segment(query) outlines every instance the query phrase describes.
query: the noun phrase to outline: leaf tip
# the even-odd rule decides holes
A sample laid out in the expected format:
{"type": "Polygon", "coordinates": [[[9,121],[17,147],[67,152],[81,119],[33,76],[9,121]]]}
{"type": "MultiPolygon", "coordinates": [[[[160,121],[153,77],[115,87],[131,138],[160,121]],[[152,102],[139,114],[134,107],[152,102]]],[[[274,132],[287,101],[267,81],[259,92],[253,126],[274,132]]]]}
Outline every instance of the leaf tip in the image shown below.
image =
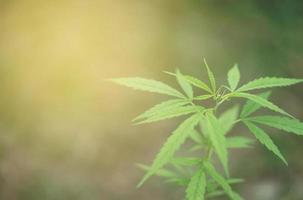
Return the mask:
{"type": "Polygon", "coordinates": [[[149,177],[151,175],[147,174],[140,180],[140,181],[136,186],[137,189],[143,186],[143,185],[149,177]]]}

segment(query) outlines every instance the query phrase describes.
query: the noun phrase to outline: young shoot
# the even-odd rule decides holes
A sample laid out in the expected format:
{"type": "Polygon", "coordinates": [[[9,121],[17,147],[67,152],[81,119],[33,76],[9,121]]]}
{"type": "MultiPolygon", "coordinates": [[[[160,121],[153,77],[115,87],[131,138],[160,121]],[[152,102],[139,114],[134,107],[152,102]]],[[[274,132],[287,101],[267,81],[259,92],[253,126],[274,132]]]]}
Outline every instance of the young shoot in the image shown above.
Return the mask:
{"type": "Polygon", "coordinates": [[[150,166],[140,164],[138,166],[146,172],[137,187],[141,187],[151,176],[160,176],[167,182],[176,184],[185,190],[187,200],[202,200],[224,195],[233,200],[244,199],[232,189],[232,185],[243,182],[242,178],[231,178],[229,171],[229,149],[235,149],[250,148],[255,141],[244,135],[228,136],[235,126],[240,123],[244,124],[253,137],[285,164],[288,165],[286,160],[267,132],[258,126],[263,125],[299,135],[303,135],[303,123],[287,112],[273,103],[269,99],[271,93],[270,88],[289,86],[303,82],[303,79],[296,79],[276,77],[265,77],[256,79],[240,86],[240,73],[237,65],[233,66],[227,74],[227,85],[217,86],[216,78],[205,60],[205,71],[209,80],[205,82],[195,77],[183,74],[177,69],[175,73],[164,72],[175,77],[182,90],[180,91],[162,82],[150,79],[138,78],[123,78],[111,79],[114,83],[130,87],[134,89],[167,95],[169,99],[154,106],[135,118],[133,122],[137,124],[150,123],[182,116],[187,116],[169,136],[150,166]],[[232,103],[234,99],[246,99],[245,103],[240,110],[238,105],[234,105],[219,114],[217,109],[228,100],[232,103]],[[274,114],[268,115],[255,115],[255,112],[261,108],[269,109],[274,114]],[[176,152],[181,149],[187,152],[186,156],[179,157],[176,152]],[[192,141],[190,148],[181,146],[188,140],[192,141]],[[213,101],[213,107],[206,107],[205,101],[213,101]],[[220,162],[221,167],[213,164],[215,156],[220,162]],[[199,95],[194,94],[193,87],[199,88],[199,95]],[[259,93],[250,93],[256,90],[267,90],[259,93]]]}

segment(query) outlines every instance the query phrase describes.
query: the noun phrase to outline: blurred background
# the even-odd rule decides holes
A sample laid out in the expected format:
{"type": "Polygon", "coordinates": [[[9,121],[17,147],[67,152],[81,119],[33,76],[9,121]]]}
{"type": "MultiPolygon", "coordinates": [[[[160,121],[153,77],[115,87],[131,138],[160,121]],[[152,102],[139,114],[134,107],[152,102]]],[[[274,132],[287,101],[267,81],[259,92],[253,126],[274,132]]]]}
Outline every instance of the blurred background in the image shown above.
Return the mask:
{"type": "MultiPolygon", "coordinates": [[[[242,83],[259,76],[286,76],[296,78],[303,78],[303,2],[299,0],[284,1],[274,0],[156,0],[151,1],[141,0],[55,0],[51,1],[17,0],[0,0],[0,199],[7,200],[96,200],[134,200],[138,199],[151,200],[178,200],[183,198],[183,190],[167,184],[162,184],[160,179],[152,178],[143,188],[136,190],[135,186],[143,174],[133,163],[140,162],[149,164],[168,135],[182,119],[177,119],[141,126],[132,126],[130,120],[149,107],[165,98],[158,95],[138,92],[103,81],[115,77],[139,76],[161,80],[178,88],[174,80],[161,71],[171,71],[178,67],[182,72],[206,79],[206,73],[201,69],[204,56],[222,84],[226,81],[226,72],[235,62],[239,64],[242,75],[242,83]]],[[[270,129],[270,134],[290,163],[288,168],[260,145],[256,143],[256,148],[232,152],[231,170],[233,176],[245,178],[246,182],[236,187],[237,191],[248,200],[296,200],[303,199],[303,138],[270,129]]],[[[277,89],[272,98],[275,102],[303,121],[303,86],[299,85],[285,89],[277,89]]],[[[240,126],[234,131],[248,135],[247,130],[240,126]]]]}

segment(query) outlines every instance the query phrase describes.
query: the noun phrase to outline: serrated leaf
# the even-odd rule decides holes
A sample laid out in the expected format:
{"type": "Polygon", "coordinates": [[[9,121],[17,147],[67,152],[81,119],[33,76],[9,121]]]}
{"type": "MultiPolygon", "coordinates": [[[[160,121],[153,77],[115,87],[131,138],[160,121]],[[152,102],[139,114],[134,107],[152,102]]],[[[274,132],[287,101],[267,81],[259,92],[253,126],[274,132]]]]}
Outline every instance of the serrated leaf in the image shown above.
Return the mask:
{"type": "Polygon", "coordinates": [[[239,111],[239,107],[237,106],[233,106],[221,114],[219,118],[219,122],[221,123],[221,126],[224,130],[224,134],[227,134],[233,127],[235,122],[236,122],[238,115],[239,111]]]}
{"type": "Polygon", "coordinates": [[[229,174],[228,169],[228,154],[226,144],[226,140],[224,134],[224,130],[221,125],[219,121],[211,112],[207,112],[205,116],[206,119],[205,130],[214,148],[217,155],[223,166],[224,170],[227,175],[229,174]]]}
{"type": "Polygon", "coordinates": [[[186,190],[186,196],[187,200],[204,200],[206,185],[206,178],[203,167],[200,167],[196,173],[193,176],[190,181],[186,190]]]}
{"type": "MultiPolygon", "coordinates": [[[[206,189],[207,193],[211,193],[217,190],[219,186],[217,182],[215,180],[211,179],[207,181],[207,184],[206,189]]],[[[227,183],[231,185],[232,184],[236,184],[245,182],[244,181],[244,179],[236,178],[231,178],[227,180],[227,183]]]]}
{"type": "Polygon", "coordinates": [[[257,103],[263,107],[265,107],[273,111],[280,113],[284,115],[286,115],[292,118],[293,118],[292,116],[280,108],[269,101],[263,98],[256,95],[254,95],[246,93],[234,93],[233,96],[236,97],[240,97],[248,99],[253,101],[257,103]]]}
{"type": "Polygon", "coordinates": [[[164,110],[157,112],[152,115],[141,121],[136,123],[137,124],[141,124],[154,122],[158,121],[175,117],[177,117],[190,114],[193,113],[202,111],[206,108],[204,108],[201,106],[195,106],[190,105],[186,106],[174,107],[168,110],[164,110]]]}
{"type": "Polygon", "coordinates": [[[197,78],[193,77],[194,76],[185,75],[185,77],[186,81],[187,81],[194,86],[195,86],[206,91],[210,93],[212,93],[212,91],[207,85],[207,84],[197,78]]]}
{"type": "MultiPolygon", "coordinates": [[[[160,169],[154,174],[160,177],[169,178],[175,178],[179,176],[175,173],[169,170],[165,169],[161,168],[163,169],[160,169]]],[[[150,171],[151,167],[146,165],[141,164],[137,164],[138,167],[145,171],[150,171]]]]}
{"type": "MultiPolygon", "coordinates": [[[[261,105],[251,100],[248,100],[245,104],[241,112],[240,117],[240,118],[244,118],[250,115],[256,111],[261,107],[261,105]]],[[[264,99],[268,99],[271,94],[271,92],[270,91],[266,91],[268,92],[261,93],[256,96],[258,96],[264,98],[264,99]]]]}
{"type": "Polygon", "coordinates": [[[235,64],[234,67],[229,70],[228,75],[228,82],[231,90],[234,91],[237,87],[240,80],[240,74],[237,64],[235,64]]]}
{"type": "Polygon", "coordinates": [[[213,73],[210,69],[207,63],[205,57],[204,60],[205,66],[207,70],[208,76],[211,86],[213,93],[217,92],[216,91],[216,81],[213,73]]]}
{"type": "Polygon", "coordinates": [[[245,137],[239,136],[234,136],[226,138],[227,147],[230,148],[250,148],[251,146],[254,142],[253,140],[245,137]]]}
{"type": "Polygon", "coordinates": [[[271,139],[268,135],[267,133],[266,133],[261,129],[252,123],[247,121],[244,121],[245,124],[248,128],[263,145],[264,145],[277,156],[287,165],[289,164],[287,162],[281,153],[280,152],[278,148],[271,139]]]}
{"type": "MultiPolygon", "coordinates": [[[[178,185],[186,186],[189,182],[189,179],[187,178],[180,177],[180,175],[171,170],[166,169],[162,168],[163,169],[159,169],[155,174],[155,175],[166,179],[165,182],[168,183],[174,183],[178,185]]],[[[138,167],[145,171],[148,171],[152,168],[146,165],[141,164],[137,164],[138,167]]]]}
{"type": "Polygon", "coordinates": [[[193,97],[193,90],[191,84],[188,83],[185,78],[183,74],[180,74],[182,73],[178,70],[176,70],[176,75],[177,81],[183,90],[190,99],[194,98],[193,97]]]}
{"type": "Polygon", "coordinates": [[[173,109],[176,108],[183,106],[189,103],[187,100],[181,99],[171,99],[173,100],[168,100],[154,106],[143,113],[131,121],[136,121],[141,119],[148,118],[154,115],[157,115],[158,113],[162,113],[173,109]]]}
{"type": "Polygon", "coordinates": [[[134,78],[121,78],[111,79],[109,80],[118,84],[130,87],[134,89],[139,90],[151,92],[168,95],[181,98],[184,98],[184,95],[175,89],[168,85],[159,81],[154,80],[150,79],[141,78],[137,77],[132,77],[134,78]]]}
{"type": "Polygon", "coordinates": [[[226,179],[217,172],[213,165],[209,162],[204,162],[204,166],[206,170],[207,173],[219,184],[226,193],[231,199],[237,199],[234,196],[233,192],[231,188],[226,179]]]}
{"type": "Polygon", "coordinates": [[[248,91],[256,89],[260,89],[274,87],[279,87],[288,86],[299,83],[303,82],[303,79],[294,79],[286,78],[268,77],[261,77],[263,78],[256,79],[250,82],[249,82],[238,89],[237,91],[241,92],[248,91]]]}
{"type": "MultiPolygon", "coordinates": [[[[194,86],[195,86],[206,91],[210,93],[213,93],[211,89],[210,89],[208,85],[201,80],[192,76],[188,75],[183,75],[183,76],[187,82],[194,86]]],[[[177,75],[176,73],[168,72],[169,71],[165,71],[163,72],[169,75],[174,76],[176,77],[177,75]]]]}
{"type": "Polygon", "coordinates": [[[272,116],[259,116],[257,117],[253,117],[249,118],[249,121],[252,121],[257,123],[262,124],[275,128],[283,130],[287,132],[295,133],[295,134],[299,135],[303,135],[303,123],[296,119],[286,118],[288,117],[272,116]]]}
{"type": "Polygon", "coordinates": [[[201,117],[201,114],[195,114],[189,118],[179,125],[177,129],[171,134],[163,146],[153,162],[151,168],[145,175],[139,183],[137,187],[140,187],[143,183],[160,169],[168,162],[169,162],[174,155],[175,153],[185,141],[186,139],[199,121],[201,117]]]}

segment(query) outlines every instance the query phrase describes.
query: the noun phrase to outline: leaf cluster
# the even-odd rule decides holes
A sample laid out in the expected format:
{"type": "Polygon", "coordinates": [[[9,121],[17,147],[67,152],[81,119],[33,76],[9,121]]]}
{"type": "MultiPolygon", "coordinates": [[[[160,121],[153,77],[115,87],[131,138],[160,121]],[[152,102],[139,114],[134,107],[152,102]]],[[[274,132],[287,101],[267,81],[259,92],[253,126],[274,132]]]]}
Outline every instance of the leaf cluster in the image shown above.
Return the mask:
{"type": "Polygon", "coordinates": [[[192,76],[183,74],[177,69],[175,73],[169,72],[164,72],[175,77],[180,87],[181,91],[159,81],[135,77],[136,78],[126,78],[110,79],[115,83],[133,88],[133,89],[168,95],[172,98],[156,105],[146,111],[132,121],[136,124],[149,123],[181,116],[187,116],[185,120],[171,133],[150,166],[139,164],[138,166],[147,172],[137,186],[139,187],[152,176],[156,175],[165,179],[165,182],[174,183],[185,188],[187,200],[201,200],[223,195],[227,195],[232,200],[244,199],[232,189],[230,185],[242,182],[242,179],[231,178],[228,167],[230,149],[234,149],[251,148],[255,141],[249,137],[241,135],[233,136],[229,136],[228,133],[232,132],[234,126],[240,123],[244,124],[255,139],[259,142],[287,165],[286,160],[270,136],[260,125],[274,128],[299,135],[303,135],[303,123],[298,120],[278,106],[269,100],[272,91],[265,91],[257,94],[251,92],[257,90],[288,86],[303,82],[303,79],[297,79],[270,77],[259,78],[240,86],[240,72],[237,65],[234,65],[227,74],[227,85],[218,86],[214,74],[204,59],[205,65],[205,71],[208,76],[208,83],[192,76]],[[246,101],[240,110],[238,105],[234,105],[223,112],[218,114],[218,108],[224,103],[235,98],[245,99],[246,101]],[[182,149],[189,155],[181,157],[176,154],[183,146],[186,141],[191,141],[193,145],[188,149],[182,149]],[[275,115],[254,115],[256,111],[262,108],[270,109],[275,115]],[[223,173],[217,165],[216,167],[213,163],[215,156],[220,161],[223,173]],[[214,102],[214,106],[208,108],[204,105],[204,101],[210,100],[214,102]],[[197,88],[199,93],[195,94],[193,88],[197,88]]]}

